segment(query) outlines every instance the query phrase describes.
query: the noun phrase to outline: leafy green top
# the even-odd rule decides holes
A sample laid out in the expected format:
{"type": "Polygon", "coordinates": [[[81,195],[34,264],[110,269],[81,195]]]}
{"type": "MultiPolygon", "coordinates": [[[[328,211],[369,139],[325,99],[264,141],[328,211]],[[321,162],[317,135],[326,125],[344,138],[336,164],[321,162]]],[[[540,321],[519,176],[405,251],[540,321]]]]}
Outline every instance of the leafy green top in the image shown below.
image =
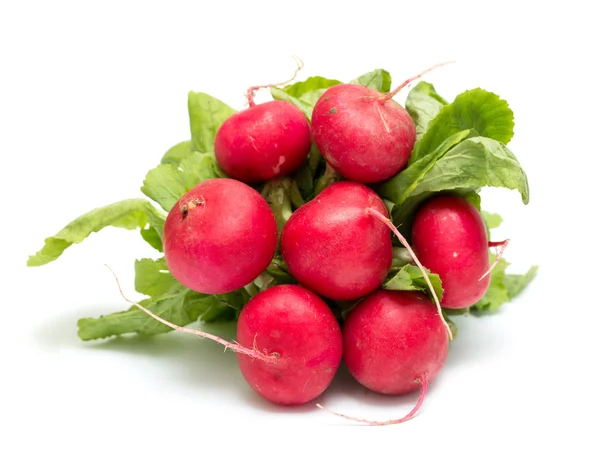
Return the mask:
{"type": "MultiPolygon", "coordinates": [[[[407,96],[406,107],[415,122],[418,140],[407,168],[377,188],[396,220],[408,226],[420,202],[435,193],[449,191],[463,196],[480,208],[479,188],[486,186],[502,187],[518,190],[524,203],[529,202],[529,189],[526,175],[514,155],[506,146],[513,134],[513,114],[506,102],[494,94],[481,89],[467,90],[450,103],[439,95],[431,84],[420,81],[407,96]]],[[[42,249],[28,259],[28,266],[40,266],[57,259],[68,247],[109,226],[140,230],[142,238],[151,246],[161,252],[165,215],[153,202],[168,212],[182,195],[203,180],[225,176],[214,158],[214,140],[219,127],[236,111],[218,99],[201,92],[189,92],[188,97],[190,140],[175,145],[165,153],[159,165],[148,172],[140,190],[150,199],[130,199],[95,209],[74,220],[52,237],[47,238],[42,249]]],[[[199,319],[206,322],[235,319],[250,297],[272,285],[295,282],[280,256],[276,255],[265,273],[245,288],[223,295],[204,295],[185,288],[169,273],[164,258],[135,261],[135,289],[147,297],[139,302],[158,315],[182,327],[199,319]]],[[[314,143],[307,162],[292,178],[278,179],[258,187],[274,210],[280,229],[294,209],[313,198],[323,188],[339,178],[326,164],[314,143]]],[[[172,330],[148,316],[136,306],[124,311],[97,318],[83,318],[78,323],[80,339],[90,340],[128,333],[152,335],[172,330]]],[[[478,314],[489,313],[519,294],[534,277],[537,269],[533,267],[524,275],[506,274],[507,261],[502,260],[493,272],[489,291],[470,310],[478,314]]],[[[316,76],[281,88],[271,87],[272,98],[288,101],[300,108],[309,120],[318,98],[328,89],[342,81],[316,76]]],[[[387,289],[429,291],[422,274],[410,260],[397,258],[383,287],[387,289]]],[[[391,90],[391,75],[383,69],[377,69],[350,81],[384,93],[391,90]]],[[[443,283],[437,274],[428,273],[436,294],[441,300],[443,283]]],[[[500,224],[500,216],[482,212],[489,230],[500,224]]],[[[341,303],[339,309],[352,307],[341,303]]]]}

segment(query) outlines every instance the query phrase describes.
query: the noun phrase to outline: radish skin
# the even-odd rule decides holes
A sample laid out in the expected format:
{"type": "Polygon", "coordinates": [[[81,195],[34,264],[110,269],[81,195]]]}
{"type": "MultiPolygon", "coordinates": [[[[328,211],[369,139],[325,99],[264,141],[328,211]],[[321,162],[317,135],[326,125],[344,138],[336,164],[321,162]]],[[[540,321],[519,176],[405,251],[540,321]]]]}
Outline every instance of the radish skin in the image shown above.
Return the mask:
{"type": "Polygon", "coordinates": [[[298,66],[292,78],[283,83],[249,87],[247,94],[249,108],[233,115],[224,122],[217,132],[215,140],[215,156],[219,165],[229,177],[251,184],[266,181],[273,178],[290,174],[299,169],[305,161],[311,147],[311,133],[310,126],[303,112],[291,103],[284,101],[272,101],[256,105],[254,101],[254,93],[262,88],[284,85],[293,80],[305,64],[297,58],[298,66]]]}
{"type": "Polygon", "coordinates": [[[275,218],[265,199],[251,187],[233,179],[214,178],[203,182],[190,190],[176,203],[167,216],[163,236],[164,253],[168,269],[181,284],[195,291],[206,294],[221,294],[240,289],[254,280],[266,269],[275,253],[277,245],[277,228],[275,218]]]}
{"type": "Polygon", "coordinates": [[[437,315],[436,307],[422,292],[379,290],[362,299],[349,313],[343,327],[344,353],[344,361],[350,372],[356,380],[370,390],[387,395],[400,395],[419,389],[419,380],[425,375],[428,383],[433,381],[445,363],[449,345],[449,338],[444,325],[437,315]]]}
{"type": "Polygon", "coordinates": [[[489,273],[490,263],[487,234],[482,216],[473,205],[461,197],[449,195],[440,195],[428,200],[421,205],[415,216],[412,231],[412,244],[416,254],[424,266],[440,276],[444,290],[441,305],[446,308],[455,309],[467,308],[481,299],[489,287],[491,279],[489,273]]]}
{"type": "Polygon", "coordinates": [[[217,133],[215,140],[215,156],[219,165],[229,177],[251,184],[265,181],[275,177],[288,175],[299,169],[307,158],[311,145],[311,129],[303,112],[292,104],[285,101],[269,101],[249,108],[233,115],[222,124],[217,133]]]}
{"type": "Polygon", "coordinates": [[[242,345],[254,344],[258,350],[268,355],[278,354],[278,363],[259,363],[241,353],[238,357],[240,369],[246,381],[259,395],[276,404],[293,405],[306,403],[315,399],[329,386],[337,370],[342,357],[342,337],[339,325],[330,309],[321,298],[311,291],[297,285],[278,285],[261,292],[250,300],[241,313],[238,321],[237,340],[242,345]]]}
{"type": "Polygon", "coordinates": [[[392,98],[407,85],[432,70],[449,63],[449,62],[436,65],[404,81],[401,85],[391,92],[384,94],[359,84],[338,84],[325,91],[315,105],[312,115],[312,128],[314,141],[329,164],[346,179],[363,183],[374,183],[386,180],[400,172],[407,164],[416,140],[416,130],[414,122],[408,112],[392,98]]]}
{"type": "Polygon", "coordinates": [[[318,196],[295,211],[283,228],[280,245],[283,258],[291,274],[303,285],[321,295],[336,300],[353,300],[364,296],[375,290],[384,282],[392,262],[392,246],[391,237],[386,225],[367,213],[367,207],[372,209],[385,217],[388,213],[383,202],[374,191],[363,185],[355,182],[342,181],[325,188],[318,196]]]}

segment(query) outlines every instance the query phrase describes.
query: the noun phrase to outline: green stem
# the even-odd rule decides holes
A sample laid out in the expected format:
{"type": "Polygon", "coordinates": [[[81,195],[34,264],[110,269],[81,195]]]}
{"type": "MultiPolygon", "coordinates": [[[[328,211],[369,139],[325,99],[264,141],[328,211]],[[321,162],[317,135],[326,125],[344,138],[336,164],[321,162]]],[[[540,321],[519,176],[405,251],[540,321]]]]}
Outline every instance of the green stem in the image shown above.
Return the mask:
{"type": "Polygon", "coordinates": [[[289,193],[292,183],[291,178],[283,178],[281,179],[275,179],[270,181],[265,184],[261,193],[270,206],[274,214],[276,220],[278,231],[278,235],[280,236],[284,226],[291,216],[293,211],[289,193]]]}
{"type": "Polygon", "coordinates": [[[328,163],[326,169],[324,173],[317,181],[315,185],[315,194],[314,192],[315,197],[323,190],[327,187],[331,185],[340,180],[340,175],[336,172],[334,170],[328,163]]]}
{"type": "Polygon", "coordinates": [[[295,181],[291,181],[291,184],[288,192],[290,197],[291,202],[294,209],[296,209],[304,205],[305,203],[297,184],[295,181]]]}

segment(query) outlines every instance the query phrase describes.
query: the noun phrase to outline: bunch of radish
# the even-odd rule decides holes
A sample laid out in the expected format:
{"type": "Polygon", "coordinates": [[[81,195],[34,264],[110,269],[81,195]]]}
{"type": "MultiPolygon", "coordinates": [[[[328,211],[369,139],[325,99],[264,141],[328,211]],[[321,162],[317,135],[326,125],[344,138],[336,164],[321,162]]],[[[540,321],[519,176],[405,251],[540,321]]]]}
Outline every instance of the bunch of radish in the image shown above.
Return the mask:
{"type": "MultiPolygon", "coordinates": [[[[286,406],[312,402],[327,389],[343,360],[353,377],[368,390],[387,395],[400,395],[420,389],[421,395],[417,407],[402,419],[383,422],[362,421],[374,425],[402,422],[413,417],[423,401],[428,384],[434,380],[445,363],[453,334],[446,315],[480,303],[490,287],[492,270],[501,257],[490,257],[489,246],[505,247],[508,242],[490,242],[489,227],[472,196],[479,190],[441,186],[418,195],[419,183],[444,156],[449,156],[462,142],[479,143],[477,120],[469,135],[456,130],[432,143],[441,131],[415,111],[410,113],[394,99],[403,88],[440,64],[383,92],[360,83],[331,83],[302,99],[296,95],[259,104],[254,103],[254,93],[262,87],[251,87],[248,92],[248,108],[227,115],[213,132],[214,172],[196,184],[190,185],[170,208],[163,226],[141,230],[145,239],[164,254],[165,269],[187,293],[184,298],[245,294],[238,314],[236,342],[230,342],[200,330],[183,327],[189,320],[168,320],[142,302],[132,302],[136,311],[144,312],[169,328],[210,338],[237,352],[240,370],[250,387],[267,400],[286,406]],[[297,177],[308,171],[317,179],[311,192],[301,192],[297,177]],[[388,284],[402,265],[414,270],[407,284],[388,284]],[[403,219],[402,232],[393,224],[403,219]]],[[[439,119],[448,118],[440,96],[439,119]]],[[[523,189],[486,181],[486,185],[523,189]]],[[[147,212],[149,225],[153,226],[152,215],[147,212]]]]}

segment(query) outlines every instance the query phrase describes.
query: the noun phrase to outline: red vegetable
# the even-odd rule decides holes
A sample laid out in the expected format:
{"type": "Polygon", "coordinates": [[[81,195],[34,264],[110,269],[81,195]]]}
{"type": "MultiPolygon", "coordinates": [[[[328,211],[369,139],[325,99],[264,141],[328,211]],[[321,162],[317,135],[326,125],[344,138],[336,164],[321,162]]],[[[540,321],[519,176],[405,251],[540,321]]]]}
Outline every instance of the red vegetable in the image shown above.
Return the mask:
{"type": "Polygon", "coordinates": [[[412,234],[413,247],[422,264],[440,276],[444,290],[441,306],[455,309],[466,308],[481,299],[489,287],[491,278],[489,274],[482,278],[490,266],[487,236],[484,221],[475,207],[461,197],[442,195],[427,201],[420,208],[415,217],[412,234]]]}
{"type": "Polygon", "coordinates": [[[383,283],[391,266],[392,256],[392,244],[390,234],[386,226],[367,212],[367,208],[373,208],[387,217],[388,213],[382,200],[369,187],[353,182],[339,182],[324,189],[317,197],[294,212],[284,227],[281,238],[281,252],[291,274],[303,285],[324,296],[337,300],[350,300],[359,298],[373,291],[383,283]]]}
{"type": "Polygon", "coordinates": [[[274,177],[288,175],[301,167],[311,148],[311,129],[303,112],[291,103],[284,101],[273,101],[256,105],[253,99],[253,91],[263,86],[249,88],[248,95],[249,108],[233,115],[224,122],[217,132],[215,140],[215,155],[218,163],[228,176],[246,183],[255,183],[268,180],[274,177]]]}
{"type": "Polygon", "coordinates": [[[396,102],[375,90],[356,84],[338,84],[325,92],[315,105],[312,116],[313,137],[317,146],[329,164],[345,178],[362,183],[374,183],[390,178],[406,166],[416,140],[416,132],[414,122],[406,110],[396,102]]]}
{"type": "Polygon", "coordinates": [[[389,395],[398,395],[412,391],[433,380],[444,365],[448,350],[449,340],[445,325],[438,315],[435,305],[421,292],[378,290],[362,300],[350,312],[343,326],[344,362],[355,379],[370,390],[389,395]]]}
{"type": "Polygon", "coordinates": [[[328,306],[315,293],[296,285],[280,285],[267,289],[256,296],[242,309],[237,328],[237,340],[242,346],[253,347],[258,351],[267,355],[277,355],[277,362],[268,363],[254,359],[244,354],[238,354],[238,360],[243,376],[251,387],[263,397],[275,403],[288,405],[305,403],[319,396],[330,384],[336,372],[342,357],[342,336],[338,323],[328,306]]]}
{"type": "Polygon", "coordinates": [[[172,208],[165,223],[163,239],[165,258],[169,270],[181,284],[200,293],[217,294],[234,291],[250,283],[266,269],[275,253],[277,244],[277,229],[274,216],[266,201],[252,188],[236,180],[230,179],[211,179],[203,182],[189,191],[172,208]]]}

